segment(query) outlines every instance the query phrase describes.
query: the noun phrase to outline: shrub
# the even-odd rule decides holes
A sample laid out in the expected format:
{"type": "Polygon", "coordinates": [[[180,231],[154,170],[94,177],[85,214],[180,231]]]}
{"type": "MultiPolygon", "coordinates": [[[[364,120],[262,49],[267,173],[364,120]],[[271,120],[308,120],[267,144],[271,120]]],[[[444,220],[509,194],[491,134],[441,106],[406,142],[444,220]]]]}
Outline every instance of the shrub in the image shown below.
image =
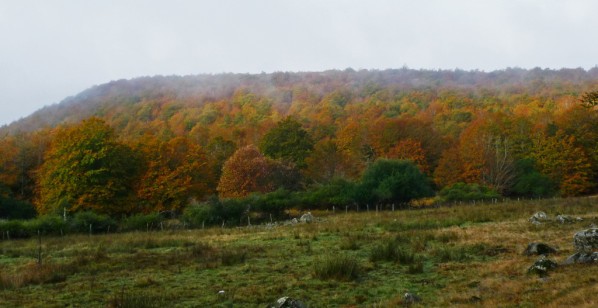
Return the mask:
{"type": "Polygon", "coordinates": [[[80,232],[84,233],[90,231],[90,224],[91,226],[91,231],[94,233],[103,232],[107,232],[111,230],[116,230],[117,225],[114,219],[108,216],[103,214],[99,214],[89,211],[85,211],[83,212],[77,212],[73,217],[69,224],[70,230],[76,232],[80,232]]]}
{"type": "Polygon", "coordinates": [[[356,185],[343,179],[335,179],[326,184],[316,186],[305,192],[302,192],[299,197],[300,201],[300,207],[305,209],[306,208],[310,209],[325,208],[332,206],[337,206],[341,207],[354,202],[353,193],[352,193],[356,185]]]}
{"type": "Polygon", "coordinates": [[[188,206],[183,213],[183,220],[191,226],[194,227],[200,227],[204,225],[216,225],[225,222],[232,222],[235,224],[240,221],[240,220],[247,210],[247,203],[242,199],[231,199],[219,200],[216,196],[205,202],[188,206]]]}
{"type": "Polygon", "coordinates": [[[2,237],[6,236],[10,238],[25,238],[30,236],[30,230],[24,226],[25,221],[18,220],[14,220],[4,221],[0,220],[0,232],[2,233],[2,237]]]}
{"type": "Polygon", "coordinates": [[[483,200],[488,200],[502,197],[497,192],[487,187],[477,184],[467,184],[461,182],[448,187],[443,188],[439,193],[440,198],[444,201],[460,201],[483,200]]]}
{"type": "Polygon", "coordinates": [[[30,219],[36,217],[36,211],[34,207],[31,203],[24,201],[14,199],[0,195],[0,219],[30,219]]]}
{"type": "Polygon", "coordinates": [[[30,235],[36,235],[38,231],[44,234],[52,234],[56,235],[61,234],[66,231],[67,225],[63,218],[57,215],[44,215],[32,220],[25,221],[23,224],[24,227],[30,235]]]}
{"type": "Polygon", "coordinates": [[[211,205],[207,203],[202,203],[200,204],[195,204],[191,205],[184,209],[182,218],[184,222],[188,224],[192,227],[201,227],[203,223],[208,222],[208,224],[213,223],[211,205]]]}
{"type": "Polygon", "coordinates": [[[140,231],[144,231],[149,230],[158,229],[162,220],[162,218],[159,213],[152,213],[148,214],[137,214],[126,218],[121,221],[120,226],[121,231],[133,231],[135,230],[140,231]]]}
{"type": "Polygon", "coordinates": [[[316,277],[323,280],[328,279],[333,279],[343,281],[355,280],[359,276],[360,266],[356,258],[346,255],[330,255],[321,260],[316,260],[314,267],[314,273],[316,277]]]}
{"type": "Polygon", "coordinates": [[[284,189],[279,189],[273,192],[265,194],[255,194],[245,199],[246,203],[250,205],[250,210],[267,214],[270,214],[276,217],[281,217],[285,211],[293,206],[297,203],[295,194],[291,192],[284,189]]]}

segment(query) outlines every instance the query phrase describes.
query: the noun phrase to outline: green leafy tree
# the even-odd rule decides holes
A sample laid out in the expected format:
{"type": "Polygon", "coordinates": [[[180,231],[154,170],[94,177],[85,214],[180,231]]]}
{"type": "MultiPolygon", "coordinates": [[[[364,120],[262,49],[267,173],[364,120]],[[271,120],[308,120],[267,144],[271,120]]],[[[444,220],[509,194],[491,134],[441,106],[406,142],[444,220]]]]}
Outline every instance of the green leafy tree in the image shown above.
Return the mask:
{"type": "Polygon", "coordinates": [[[554,183],[546,176],[537,171],[534,166],[535,162],[531,159],[523,159],[516,162],[518,174],[511,192],[516,195],[534,197],[545,197],[553,195],[556,193],[556,188],[554,183]]]}
{"type": "Polygon", "coordinates": [[[112,129],[103,120],[92,118],[74,126],[59,128],[41,167],[38,178],[39,199],[37,203],[38,211],[44,213],[56,211],[60,205],[67,206],[69,211],[92,210],[99,213],[112,214],[131,212],[132,208],[127,208],[131,202],[134,181],[137,171],[136,159],[130,148],[118,142],[112,129]]]}
{"type": "Polygon", "coordinates": [[[355,199],[361,203],[406,203],[414,199],[425,197],[433,195],[433,191],[430,182],[414,163],[410,161],[379,159],[372,164],[366,169],[356,190],[355,199]]]}
{"type": "Polygon", "coordinates": [[[277,124],[277,126],[268,131],[262,140],[260,147],[263,153],[267,156],[272,158],[281,160],[284,162],[294,164],[297,168],[302,169],[307,166],[305,160],[310,154],[314,147],[314,142],[308,132],[302,128],[301,124],[292,118],[288,117],[277,124]]]}

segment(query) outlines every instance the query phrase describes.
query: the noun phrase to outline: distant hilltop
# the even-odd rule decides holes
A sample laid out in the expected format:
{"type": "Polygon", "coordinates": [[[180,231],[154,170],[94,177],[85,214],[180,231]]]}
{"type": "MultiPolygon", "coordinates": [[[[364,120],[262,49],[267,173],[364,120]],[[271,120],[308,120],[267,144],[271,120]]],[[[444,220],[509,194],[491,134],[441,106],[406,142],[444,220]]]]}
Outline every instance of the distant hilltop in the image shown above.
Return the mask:
{"type": "MultiPolygon", "coordinates": [[[[332,70],[320,72],[282,72],[255,74],[206,74],[202,75],[141,77],[128,80],[119,80],[92,87],[57,104],[47,106],[20,120],[0,128],[1,135],[33,131],[46,127],[53,127],[62,123],[73,123],[92,116],[111,117],[117,113],[130,111],[142,103],[153,102],[160,104],[168,102],[183,108],[201,108],[208,102],[231,99],[240,89],[269,100],[275,106],[280,105],[282,110],[288,109],[288,105],[294,101],[293,93],[306,92],[318,99],[335,92],[349,92],[363,96],[380,88],[386,88],[395,91],[407,91],[420,90],[440,92],[454,90],[471,95],[479,95],[481,91],[490,91],[498,95],[520,94],[535,95],[551,93],[563,93],[576,94],[592,89],[598,82],[598,68],[586,70],[580,68],[555,70],[536,68],[532,69],[510,68],[490,72],[455,70],[418,70],[406,68],[381,70],[354,70],[349,68],[344,70],[332,70]]],[[[136,118],[137,114],[128,114],[129,117],[136,118]]]]}

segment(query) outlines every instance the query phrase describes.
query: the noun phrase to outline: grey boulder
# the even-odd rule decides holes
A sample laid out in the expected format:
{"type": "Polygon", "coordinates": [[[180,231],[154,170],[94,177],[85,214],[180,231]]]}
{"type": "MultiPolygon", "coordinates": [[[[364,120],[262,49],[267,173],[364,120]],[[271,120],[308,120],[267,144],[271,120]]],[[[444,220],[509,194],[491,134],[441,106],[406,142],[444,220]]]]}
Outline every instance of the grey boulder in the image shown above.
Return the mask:
{"type": "Polygon", "coordinates": [[[524,254],[529,256],[534,255],[545,255],[553,253],[556,253],[557,251],[556,249],[544,243],[535,242],[531,242],[533,243],[528,244],[527,248],[525,249],[524,254]]]}
{"type": "Polygon", "coordinates": [[[574,236],[574,246],[577,252],[581,252],[590,253],[598,250],[598,228],[592,228],[578,232],[574,236]]]}
{"type": "Polygon", "coordinates": [[[539,211],[532,215],[528,220],[529,221],[534,224],[540,224],[549,220],[548,217],[548,216],[545,212],[541,211],[539,211]]]}
{"type": "Polygon", "coordinates": [[[588,253],[581,252],[577,252],[566,259],[563,263],[565,265],[576,264],[581,264],[594,263],[598,264],[598,252],[588,253]]]}
{"type": "Polygon", "coordinates": [[[558,264],[542,255],[539,259],[536,260],[528,270],[528,273],[532,274],[536,274],[540,276],[540,277],[544,277],[548,275],[548,272],[558,267],[558,264]]]}
{"type": "Polygon", "coordinates": [[[267,308],[306,308],[306,307],[301,301],[287,297],[281,297],[274,303],[267,306],[267,308]]]}
{"type": "Polygon", "coordinates": [[[303,223],[309,223],[313,222],[314,218],[310,211],[309,213],[304,214],[300,217],[299,221],[303,223]]]}

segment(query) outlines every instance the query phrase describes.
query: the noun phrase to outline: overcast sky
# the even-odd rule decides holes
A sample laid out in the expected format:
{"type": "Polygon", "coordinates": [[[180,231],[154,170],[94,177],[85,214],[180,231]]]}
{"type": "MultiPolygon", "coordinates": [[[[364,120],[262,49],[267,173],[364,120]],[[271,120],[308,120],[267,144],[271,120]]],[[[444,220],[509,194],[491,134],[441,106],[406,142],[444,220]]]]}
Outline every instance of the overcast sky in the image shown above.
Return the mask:
{"type": "Polygon", "coordinates": [[[152,1],[112,0],[0,0],[0,125],[19,119],[46,105],[58,102],[91,86],[119,79],[139,76],[233,72],[316,71],[331,69],[380,69],[404,67],[434,69],[478,69],[486,71],[511,67],[534,68],[592,68],[598,64],[598,1],[588,0],[437,0],[389,1],[283,0],[189,1],[175,0],[152,1]]]}

